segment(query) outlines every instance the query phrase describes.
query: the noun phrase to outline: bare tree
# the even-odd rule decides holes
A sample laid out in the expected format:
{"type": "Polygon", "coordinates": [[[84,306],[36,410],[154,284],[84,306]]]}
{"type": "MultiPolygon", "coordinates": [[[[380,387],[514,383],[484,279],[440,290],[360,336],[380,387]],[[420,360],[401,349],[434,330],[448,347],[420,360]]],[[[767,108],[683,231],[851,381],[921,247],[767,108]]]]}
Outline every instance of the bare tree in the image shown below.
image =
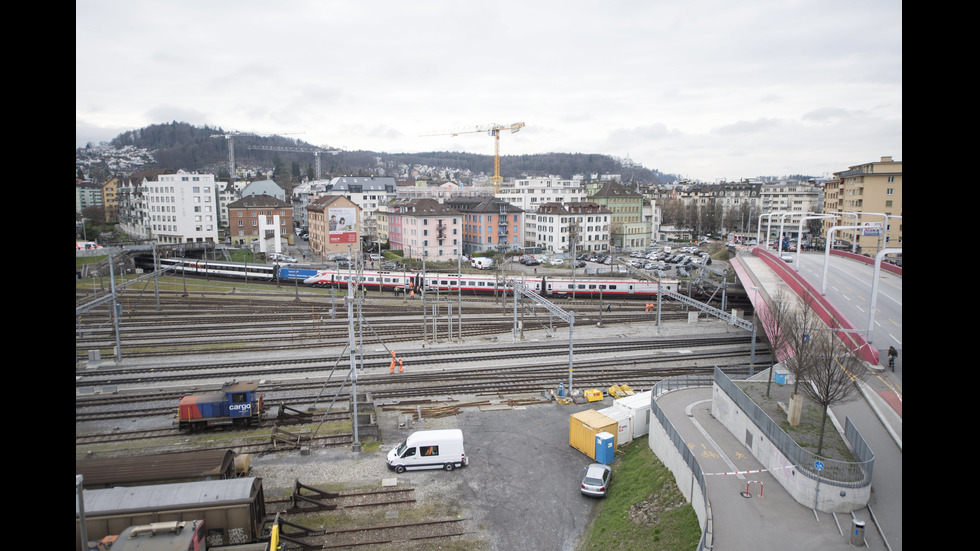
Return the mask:
{"type": "MultiPolygon", "coordinates": [[[[822,453],[827,415],[829,408],[833,405],[847,402],[856,397],[858,390],[855,381],[864,377],[866,373],[864,365],[850,349],[831,330],[826,329],[810,338],[813,349],[804,371],[805,383],[800,386],[803,393],[822,407],[823,411],[817,455],[822,453]]],[[[840,327],[836,319],[832,321],[835,327],[840,327]]]]}
{"type": "Polygon", "coordinates": [[[788,320],[788,328],[785,332],[787,344],[793,351],[793,358],[786,362],[787,367],[794,376],[795,380],[793,394],[798,394],[800,382],[806,380],[806,373],[810,366],[817,360],[816,356],[818,351],[814,337],[820,333],[826,331],[826,327],[813,307],[816,298],[808,294],[800,298],[801,307],[796,309],[793,314],[788,320]]]}
{"type": "MultiPolygon", "coordinates": [[[[774,298],[767,303],[767,307],[757,312],[756,321],[763,332],[767,337],[771,358],[777,363],[788,356],[786,349],[788,343],[786,329],[792,316],[795,299],[779,290],[774,298]]],[[[770,367],[766,394],[769,398],[773,375],[773,371],[770,367]]]]}

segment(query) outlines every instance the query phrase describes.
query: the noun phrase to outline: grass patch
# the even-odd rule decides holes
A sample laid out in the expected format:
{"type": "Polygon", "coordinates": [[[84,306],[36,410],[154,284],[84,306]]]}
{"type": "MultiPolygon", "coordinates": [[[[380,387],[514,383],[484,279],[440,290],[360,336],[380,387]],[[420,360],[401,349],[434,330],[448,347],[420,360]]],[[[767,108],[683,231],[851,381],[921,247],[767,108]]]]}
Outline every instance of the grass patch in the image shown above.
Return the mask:
{"type": "Polygon", "coordinates": [[[689,550],[696,547],[701,535],[699,523],[693,508],[685,499],[675,484],[673,475],[652,452],[645,435],[619,449],[613,466],[613,478],[608,495],[602,500],[579,546],[579,551],[600,551],[613,550],[632,551],[689,550]]]}

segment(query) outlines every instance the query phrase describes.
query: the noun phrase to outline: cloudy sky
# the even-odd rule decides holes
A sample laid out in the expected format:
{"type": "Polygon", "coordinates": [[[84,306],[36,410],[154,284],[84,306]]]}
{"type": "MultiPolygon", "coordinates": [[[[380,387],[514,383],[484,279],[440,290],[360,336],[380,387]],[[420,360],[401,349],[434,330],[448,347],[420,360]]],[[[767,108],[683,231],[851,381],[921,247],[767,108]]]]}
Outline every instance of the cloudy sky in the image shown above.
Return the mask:
{"type": "Polygon", "coordinates": [[[281,2],[244,0],[146,1],[76,0],[76,147],[113,138],[122,131],[176,121],[234,131],[283,134],[316,145],[387,152],[454,151],[493,154],[493,139],[483,132],[441,135],[499,124],[526,123],[519,132],[500,137],[501,155],[559,152],[597,153],[630,159],[648,168],[704,181],[802,173],[819,176],[889,155],[902,161],[902,3],[892,0],[628,0],[612,1],[288,0],[281,2]]]}

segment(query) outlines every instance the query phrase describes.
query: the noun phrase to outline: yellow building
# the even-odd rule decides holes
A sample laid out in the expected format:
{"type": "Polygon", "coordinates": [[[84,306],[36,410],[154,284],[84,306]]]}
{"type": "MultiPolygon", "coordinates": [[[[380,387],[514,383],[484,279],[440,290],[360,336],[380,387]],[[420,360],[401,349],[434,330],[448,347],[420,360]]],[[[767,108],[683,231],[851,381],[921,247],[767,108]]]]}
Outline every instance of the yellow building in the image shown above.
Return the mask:
{"type": "Polygon", "coordinates": [[[120,185],[120,178],[114,177],[101,186],[102,202],[105,215],[105,222],[116,222],[118,218],[117,208],[118,204],[118,200],[117,196],[120,185]]]}
{"type": "Polygon", "coordinates": [[[840,214],[840,218],[824,221],[825,231],[833,226],[866,226],[867,229],[856,230],[852,229],[834,231],[834,239],[857,244],[857,252],[873,256],[882,248],[897,249],[902,248],[902,162],[893,160],[891,156],[883,156],[880,161],[851,166],[848,170],[837,173],[825,186],[824,201],[824,212],[840,214]]]}

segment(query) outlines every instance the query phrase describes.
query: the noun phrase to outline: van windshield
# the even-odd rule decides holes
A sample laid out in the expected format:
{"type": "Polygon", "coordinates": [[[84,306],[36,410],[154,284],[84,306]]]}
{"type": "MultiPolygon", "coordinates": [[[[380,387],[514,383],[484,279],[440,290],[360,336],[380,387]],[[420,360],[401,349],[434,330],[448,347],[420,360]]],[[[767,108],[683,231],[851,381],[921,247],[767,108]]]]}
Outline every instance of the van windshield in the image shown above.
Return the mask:
{"type": "Polygon", "coordinates": [[[406,442],[402,442],[396,449],[396,456],[401,457],[405,450],[407,446],[406,447],[406,442]]]}

